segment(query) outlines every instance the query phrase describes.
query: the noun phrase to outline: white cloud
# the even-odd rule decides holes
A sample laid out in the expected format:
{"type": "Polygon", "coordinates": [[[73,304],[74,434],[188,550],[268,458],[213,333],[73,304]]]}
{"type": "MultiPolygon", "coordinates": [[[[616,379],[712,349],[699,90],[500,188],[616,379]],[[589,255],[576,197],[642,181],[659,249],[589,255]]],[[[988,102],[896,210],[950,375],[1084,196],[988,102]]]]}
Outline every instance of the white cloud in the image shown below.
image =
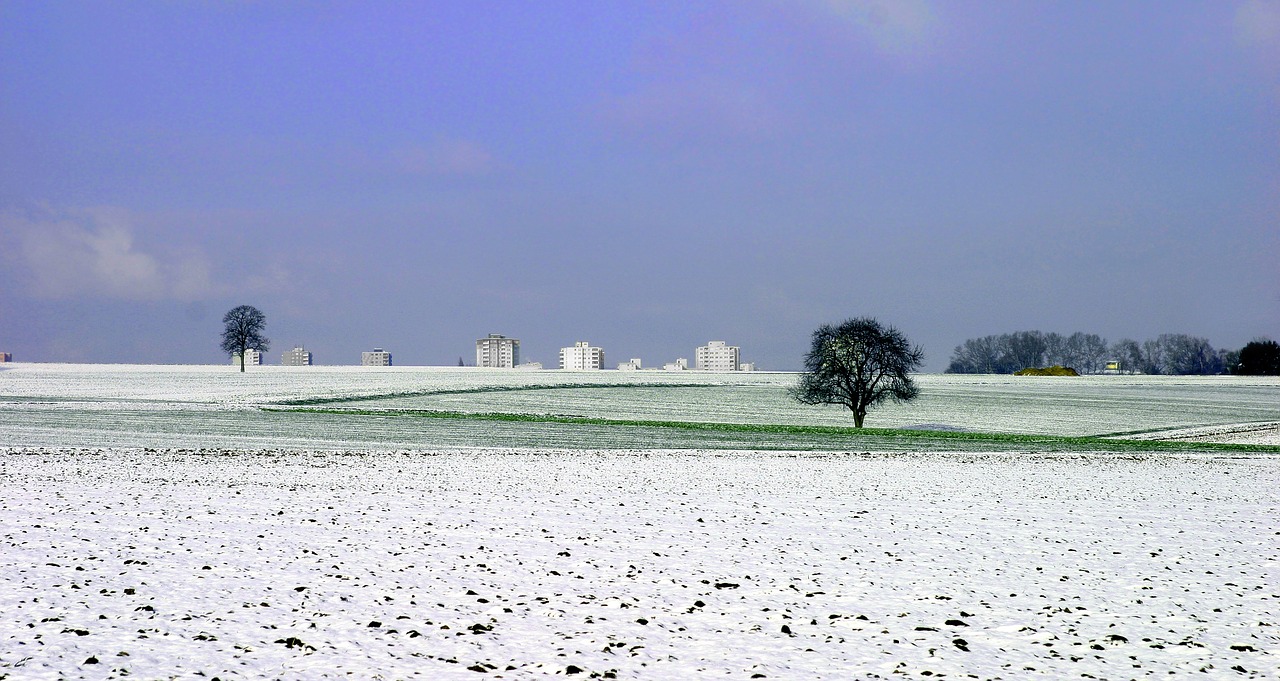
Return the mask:
{"type": "Polygon", "coordinates": [[[27,274],[27,282],[33,295],[47,299],[100,298],[134,300],[198,300],[215,294],[208,265],[202,258],[190,256],[166,260],[146,251],[136,243],[127,212],[114,208],[92,208],[45,214],[33,217],[8,213],[0,214],[0,228],[19,244],[18,257],[27,274]]]}

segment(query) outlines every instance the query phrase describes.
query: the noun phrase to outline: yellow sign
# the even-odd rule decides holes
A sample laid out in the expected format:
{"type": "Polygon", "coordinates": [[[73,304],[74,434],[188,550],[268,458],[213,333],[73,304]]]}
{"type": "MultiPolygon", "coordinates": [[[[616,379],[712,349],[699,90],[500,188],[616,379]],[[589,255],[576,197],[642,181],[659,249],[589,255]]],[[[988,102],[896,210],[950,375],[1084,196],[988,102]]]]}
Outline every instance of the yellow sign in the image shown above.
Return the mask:
{"type": "Polygon", "coordinates": [[[1120,368],[1120,362],[1109,362],[1105,365],[1107,370],[1114,370],[1118,371],[1120,368]]]}

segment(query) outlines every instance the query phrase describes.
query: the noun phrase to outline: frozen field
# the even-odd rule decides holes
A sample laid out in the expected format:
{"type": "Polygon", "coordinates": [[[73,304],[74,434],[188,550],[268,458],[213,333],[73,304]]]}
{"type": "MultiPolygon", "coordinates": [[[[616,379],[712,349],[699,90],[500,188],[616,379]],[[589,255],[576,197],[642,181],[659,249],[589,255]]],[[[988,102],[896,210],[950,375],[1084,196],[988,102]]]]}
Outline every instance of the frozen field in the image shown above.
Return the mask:
{"type": "Polygon", "coordinates": [[[1280,451],[1280,383],[1277,379],[1100,377],[1075,380],[923,375],[920,402],[873,412],[870,425],[1011,434],[1101,435],[1245,444],[1232,451],[1175,451],[1132,440],[1109,454],[1098,439],[952,439],[900,430],[868,435],[797,428],[705,430],[656,425],[664,421],[807,426],[849,425],[845,414],[790,403],[787,374],[560,373],[408,368],[263,368],[242,375],[225,367],[18,365],[0,369],[0,679],[127,678],[779,678],[783,679],[964,678],[1270,678],[1280,675],[1280,451]],[[567,420],[504,421],[503,414],[548,415],[567,420]]]}
{"type": "Polygon", "coordinates": [[[522,678],[566,675],[578,678],[1150,678],[1190,674],[1198,678],[1273,678],[1280,673],[1280,551],[1277,461],[1269,458],[809,454],[674,452],[207,453],[114,451],[8,452],[0,457],[0,613],[0,678],[297,678],[322,675],[357,678],[522,678]]]}
{"type": "MultiPolygon", "coordinates": [[[[849,413],[834,407],[808,407],[792,401],[785,392],[796,376],[772,373],[705,374],[694,372],[556,372],[407,367],[256,367],[243,375],[231,367],[18,364],[0,371],[0,444],[30,446],[106,446],[354,449],[480,446],[778,449],[914,449],[929,445],[834,437],[744,436],[612,425],[533,423],[395,417],[403,411],[553,415],[626,420],[821,426],[851,426],[849,413]],[[290,405],[343,413],[285,413],[262,410],[290,405]]],[[[920,375],[922,398],[909,405],[887,405],[868,416],[872,427],[1076,436],[1135,433],[1151,438],[1175,436],[1196,440],[1280,445],[1280,379],[1235,377],[1153,377],[1103,376],[1072,378],[920,375]]]]}

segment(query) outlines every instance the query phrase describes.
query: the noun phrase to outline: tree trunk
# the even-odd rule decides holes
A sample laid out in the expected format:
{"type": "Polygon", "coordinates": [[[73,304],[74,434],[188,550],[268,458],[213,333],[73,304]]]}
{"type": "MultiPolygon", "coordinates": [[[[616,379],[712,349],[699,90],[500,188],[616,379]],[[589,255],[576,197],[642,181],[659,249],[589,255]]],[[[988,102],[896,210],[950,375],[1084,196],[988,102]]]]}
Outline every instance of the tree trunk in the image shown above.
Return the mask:
{"type": "Polygon", "coordinates": [[[245,351],[240,352],[240,371],[245,372],[245,351]]]}
{"type": "Polygon", "coordinates": [[[854,412],[855,428],[862,428],[865,415],[864,413],[860,413],[854,412]]]}

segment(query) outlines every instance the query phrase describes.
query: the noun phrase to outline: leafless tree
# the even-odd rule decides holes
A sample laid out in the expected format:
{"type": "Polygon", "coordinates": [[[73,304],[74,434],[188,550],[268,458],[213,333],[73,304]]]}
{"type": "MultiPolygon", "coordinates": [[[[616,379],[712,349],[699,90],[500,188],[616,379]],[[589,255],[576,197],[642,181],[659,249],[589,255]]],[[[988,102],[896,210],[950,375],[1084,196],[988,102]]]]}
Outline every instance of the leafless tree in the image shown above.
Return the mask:
{"type": "Polygon", "coordinates": [[[223,319],[224,327],[222,338],[221,349],[230,355],[239,355],[241,372],[245,371],[245,356],[247,350],[254,349],[260,352],[269,351],[269,339],[262,335],[266,322],[265,315],[255,307],[247,305],[241,305],[227,312],[223,319]]]}
{"type": "Polygon", "coordinates": [[[906,402],[918,397],[919,391],[909,374],[923,362],[923,351],[917,346],[910,345],[905,335],[892,326],[885,327],[873,318],[849,319],[837,326],[824,325],[813,332],[811,348],[805,359],[805,371],[796,387],[791,390],[792,397],[805,404],[840,404],[853,412],[855,427],[861,428],[868,410],[888,400],[906,402]]]}

